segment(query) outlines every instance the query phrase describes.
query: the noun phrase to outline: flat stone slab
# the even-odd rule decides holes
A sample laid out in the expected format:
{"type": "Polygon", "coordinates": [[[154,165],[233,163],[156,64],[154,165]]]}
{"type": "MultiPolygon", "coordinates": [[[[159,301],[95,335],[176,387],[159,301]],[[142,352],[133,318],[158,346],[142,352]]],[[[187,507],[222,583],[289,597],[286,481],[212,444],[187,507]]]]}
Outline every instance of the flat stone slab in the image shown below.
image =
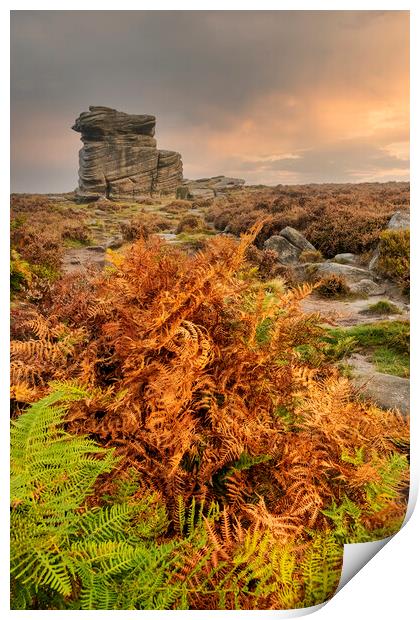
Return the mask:
{"type": "Polygon", "coordinates": [[[371,295],[373,296],[384,295],[386,291],[386,288],[384,284],[377,284],[372,280],[363,278],[359,281],[351,285],[350,289],[352,293],[361,294],[371,295]]]}
{"type": "Polygon", "coordinates": [[[316,267],[319,275],[337,275],[342,276],[346,279],[348,283],[354,283],[364,279],[370,279],[371,275],[368,270],[346,264],[331,262],[325,262],[321,263],[313,263],[314,267],[316,267]]]}
{"type": "Polygon", "coordinates": [[[323,299],[313,294],[300,301],[300,306],[303,311],[309,313],[314,313],[319,312],[326,320],[326,322],[331,322],[335,325],[343,327],[376,322],[379,320],[392,320],[393,318],[399,320],[409,320],[409,312],[407,306],[385,296],[381,299],[394,302],[401,310],[401,314],[389,316],[382,316],[366,314],[365,313],[369,306],[377,303],[378,298],[374,296],[370,296],[365,299],[338,300],[330,299],[323,299]]]}
{"type": "Polygon", "coordinates": [[[408,379],[378,372],[373,364],[360,354],[354,354],[346,360],[353,369],[354,376],[351,380],[352,384],[360,391],[360,394],[370,398],[382,408],[387,409],[397,409],[403,414],[408,416],[410,404],[410,380],[408,379]]]}

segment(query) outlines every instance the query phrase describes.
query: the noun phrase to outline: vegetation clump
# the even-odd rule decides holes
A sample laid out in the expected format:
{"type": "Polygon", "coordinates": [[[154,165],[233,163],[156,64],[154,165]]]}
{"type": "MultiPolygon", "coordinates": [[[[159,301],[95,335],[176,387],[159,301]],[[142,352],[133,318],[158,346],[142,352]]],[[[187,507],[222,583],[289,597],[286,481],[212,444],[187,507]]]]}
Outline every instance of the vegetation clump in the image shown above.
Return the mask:
{"type": "Polygon", "coordinates": [[[246,230],[261,218],[268,215],[272,217],[264,226],[257,238],[257,247],[262,247],[264,241],[273,235],[279,234],[284,227],[291,226],[300,231],[326,257],[333,257],[339,253],[348,252],[358,254],[364,253],[376,247],[381,233],[396,210],[404,211],[409,208],[409,183],[363,184],[336,184],[281,186],[273,188],[248,188],[214,200],[206,216],[218,229],[223,231],[228,224],[230,233],[238,235],[246,230]]]}
{"type": "Polygon", "coordinates": [[[178,234],[185,232],[194,232],[202,230],[206,228],[205,223],[202,218],[194,214],[187,214],[182,216],[177,225],[176,232],[178,234]]]}
{"type": "Polygon", "coordinates": [[[188,210],[192,208],[191,202],[187,200],[180,199],[176,199],[171,202],[167,205],[161,206],[160,210],[168,213],[175,214],[183,213],[188,210]]]}
{"type": "MultiPolygon", "coordinates": [[[[405,514],[408,479],[408,425],[399,414],[357,401],[349,381],[332,365],[334,351],[367,346],[375,356],[388,347],[403,360],[408,358],[408,324],[377,325],[376,331],[343,335],[322,329],[319,315],[302,313],[299,303],[312,289],[311,285],[287,287],[287,274],[274,252],[257,247],[270,223],[259,223],[239,240],[224,235],[207,239],[193,255],[152,235],[173,225],[162,213],[137,212],[123,230],[125,239],[135,242],[124,252],[108,254],[111,265],[102,272],[73,273],[55,280],[35,303],[15,304],[12,315],[11,372],[12,419],[11,444],[11,604],[14,609],[287,609],[319,604],[333,595],[340,578],[343,543],[376,540],[398,531],[405,514]]],[[[32,263],[25,253],[23,240],[32,234],[32,221],[25,220],[29,202],[17,200],[13,220],[12,280],[17,291],[33,286],[37,268],[50,268],[48,243],[42,246],[40,262],[32,263]]],[[[271,208],[284,218],[288,199],[296,201],[295,216],[303,217],[305,195],[276,187],[276,197],[256,191],[252,217],[271,208]]],[[[84,228],[70,222],[44,231],[62,250],[63,240],[84,242],[84,228]]],[[[184,236],[198,237],[205,225],[196,215],[192,230],[190,213],[181,220],[184,236]]],[[[228,211],[243,194],[237,192],[223,199],[228,211]]],[[[52,207],[52,218],[62,218],[68,207],[52,207]]],[[[50,207],[40,200],[39,213],[50,207]]],[[[35,221],[36,235],[44,233],[35,221]]]]}
{"type": "Polygon", "coordinates": [[[143,211],[130,218],[130,221],[121,223],[121,233],[125,241],[134,241],[138,239],[147,239],[150,235],[158,232],[168,230],[171,225],[170,219],[155,213],[149,213],[143,211]]]}
{"type": "Polygon", "coordinates": [[[364,314],[377,315],[383,315],[400,314],[402,313],[399,307],[395,304],[387,300],[382,300],[370,305],[364,310],[360,312],[364,314]]]}
{"type": "Polygon", "coordinates": [[[410,330],[408,321],[382,321],[343,329],[335,329],[329,330],[327,339],[328,345],[327,354],[335,359],[339,359],[353,351],[363,352],[369,356],[375,364],[379,372],[405,377],[409,377],[409,364],[410,330]]]}
{"type": "Polygon", "coordinates": [[[323,258],[322,253],[317,250],[305,250],[300,254],[299,259],[299,261],[303,263],[313,263],[322,262],[323,258]]]}
{"type": "Polygon", "coordinates": [[[319,604],[333,594],[339,580],[343,543],[373,540],[396,532],[404,518],[408,477],[408,427],[401,416],[355,400],[351,386],[326,359],[318,315],[302,314],[298,302],[312,290],[309,284],[289,290],[250,278],[245,254],[261,228],[257,226],[239,241],[226,237],[213,237],[202,251],[191,255],[154,237],[138,239],[124,255],[112,254],[113,267],[92,278],[65,278],[54,284],[51,294],[36,307],[21,312],[14,322],[11,369],[14,425],[17,435],[12,435],[13,603],[16,608],[85,609],[281,609],[319,604]],[[301,353],[308,346],[319,353],[320,363],[314,364],[301,353]]]}
{"type": "Polygon", "coordinates": [[[379,254],[377,268],[380,273],[386,277],[396,280],[400,285],[404,294],[409,294],[410,286],[410,230],[386,230],[380,235],[379,254]]]}
{"type": "Polygon", "coordinates": [[[258,277],[263,281],[275,278],[275,277],[280,276],[285,280],[289,274],[285,266],[279,263],[277,251],[267,249],[260,249],[253,244],[251,244],[246,251],[246,259],[256,270],[258,277]]]}
{"type": "Polygon", "coordinates": [[[326,298],[336,298],[345,296],[350,293],[350,289],[343,276],[335,274],[330,274],[320,279],[317,283],[316,288],[319,295],[326,298]]]}

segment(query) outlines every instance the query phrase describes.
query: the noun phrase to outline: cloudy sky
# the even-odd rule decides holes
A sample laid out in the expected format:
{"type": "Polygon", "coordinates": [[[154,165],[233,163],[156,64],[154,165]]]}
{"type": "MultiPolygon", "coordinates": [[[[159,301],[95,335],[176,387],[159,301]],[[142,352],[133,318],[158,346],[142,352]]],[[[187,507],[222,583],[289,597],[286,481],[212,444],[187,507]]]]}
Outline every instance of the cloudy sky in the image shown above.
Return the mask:
{"type": "Polygon", "coordinates": [[[106,105],[126,112],[154,114],[157,118],[156,133],[159,147],[182,152],[185,177],[194,178],[223,174],[245,178],[249,183],[290,183],[407,180],[409,172],[409,12],[400,11],[274,11],[132,11],[16,11],[12,13],[11,67],[12,71],[12,191],[43,192],[70,191],[76,186],[80,135],[69,129],[78,115],[90,105],[106,105]]]}

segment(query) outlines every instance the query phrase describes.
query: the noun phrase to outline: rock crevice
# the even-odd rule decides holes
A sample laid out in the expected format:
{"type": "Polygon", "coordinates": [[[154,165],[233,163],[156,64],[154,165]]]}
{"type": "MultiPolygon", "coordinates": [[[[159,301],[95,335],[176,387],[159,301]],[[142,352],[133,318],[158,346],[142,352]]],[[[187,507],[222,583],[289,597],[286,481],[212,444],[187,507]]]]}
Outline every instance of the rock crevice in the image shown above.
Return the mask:
{"type": "Polygon", "coordinates": [[[92,200],[103,197],[115,200],[135,200],[141,196],[153,194],[169,194],[174,193],[183,180],[181,155],[175,151],[159,150],[154,136],[156,120],[153,115],[138,115],[128,114],[103,106],[90,106],[88,112],[82,112],[71,129],[80,133],[83,146],[79,153],[79,185],[76,191],[78,198],[92,200]]]}

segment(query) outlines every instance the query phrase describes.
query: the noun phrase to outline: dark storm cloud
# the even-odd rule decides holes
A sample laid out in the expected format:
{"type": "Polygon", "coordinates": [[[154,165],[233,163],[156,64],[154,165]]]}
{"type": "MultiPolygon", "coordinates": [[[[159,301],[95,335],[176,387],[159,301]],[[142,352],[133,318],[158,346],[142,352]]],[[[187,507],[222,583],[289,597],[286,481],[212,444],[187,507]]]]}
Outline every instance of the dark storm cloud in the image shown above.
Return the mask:
{"type": "MultiPolygon", "coordinates": [[[[250,140],[258,150],[264,140],[272,150],[264,134],[269,128],[280,144],[293,125],[308,126],[308,111],[297,120],[287,102],[291,99],[306,103],[306,110],[312,110],[318,101],[330,97],[371,101],[374,107],[407,98],[407,90],[401,79],[408,71],[408,13],[388,12],[277,12],[99,11],[21,11],[12,13],[12,147],[14,184],[17,190],[30,189],[29,180],[37,179],[37,189],[58,191],[66,169],[70,186],[74,185],[77,163],[78,136],[68,130],[74,118],[89,105],[106,105],[130,112],[151,113],[157,115],[157,137],[161,147],[182,151],[187,174],[207,175],[217,165],[211,145],[215,135],[227,137],[250,117],[256,126],[250,140]],[[47,164],[36,176],[30,169],[31,163],[41,156],[47,164]]],[[[295,138],[297,148],[322,146],[318,120],[311,118],[311,124],[295,138]]],[[[226,142],[218,140],[220,160],[227,166],[242,154],[249,159],[238,140],[227,153],[226,142]]]]}

